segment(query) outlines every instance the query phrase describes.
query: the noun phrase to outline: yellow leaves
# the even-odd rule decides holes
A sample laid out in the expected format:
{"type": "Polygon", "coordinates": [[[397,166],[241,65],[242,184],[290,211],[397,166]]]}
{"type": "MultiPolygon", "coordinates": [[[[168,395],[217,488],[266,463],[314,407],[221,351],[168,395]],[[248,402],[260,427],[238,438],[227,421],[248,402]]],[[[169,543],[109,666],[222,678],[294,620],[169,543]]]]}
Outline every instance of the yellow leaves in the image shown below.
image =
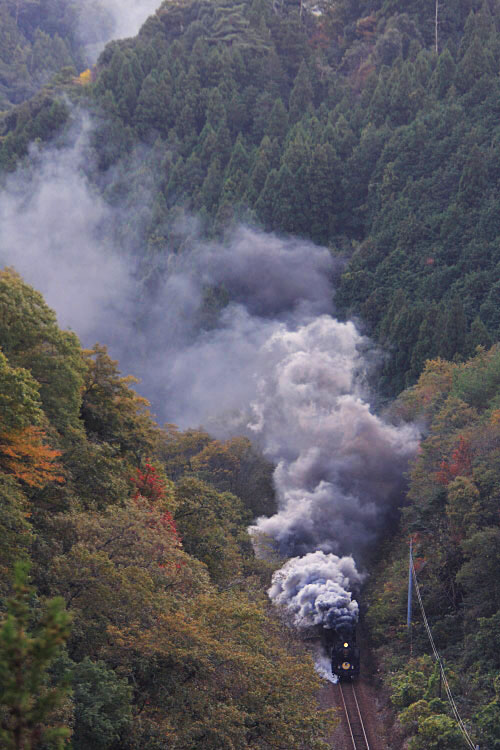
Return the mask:
{"type": "Polygon", "coordinates": [[[63,483],[62,466],[55,460],[61,455],[61,451],[53,449],[44,443],[45,433],[40,428],[32,426],[21,429],[0,433],[0,468],[4,473],[11,474],[17,479],[31,487],[40,488],[50,482],[63,483]]]}
{"type": "Polygon", "coordinates": [[[92,81],[93,75],[91,69],[87,69],[81,73],[75,80],[75,83],[78,83],[80,85],[85,86],[89,85],[92,81]]]}
{"type": "Polygon", "coordinates": [[[440,358],[426,361],[424,370],[415,386],[409,388],[400,395],[393,410],[398,413],[399,417],[407,421],[411,421],[422,417],[431,420],[451,391],[453,382],[453,374],[457,366],[440,358]]]}
{"type": "Polygon", "coordinates": [[[208,481],[212,481],[219,486],[227,483],[227,489],[231,489],[231,478],[237,473],[240,463],[239,456],[232,451],[230,443],[222,443],[219,441],[215,440],[210,443],[197,455],[191,461],[192,470],[208,481]]]}
{"type": "Polygon", "coordinates": [[[451,375],[454,367],[453,363],[439,357],[427,360],[424,368],[423,375],[426,376],[432,374],[440,377],[451,384],[451,375]]]}
{"type": "Polygon", "coordinates": [[[415,389],[423,404],[426,405],[433,401],[437,396],[448,393],[452,384],[453,371],[455,368],[455,364],[439,358],[426,361],[424,369],[415,389]]]}
{"type": "Polygon", "coordinates": [[[175,425],[170,424],[166,426],[163,443],[161,446],[160,457],[164,465],[168,476],[175,480],[191,468],[191,459],[202,451],[211,441],[210,436],[205,432],[200,430],[189,429],[181,433],[175,425]]]}
{"type": "Polygon", "coordinates": [[[490,424],[493,426],[499,426],[500,424],[500,409],[496,409],[491,413],[490,418],[490,424]]]}
{"type": "Polygon", "coordinates": [[[141,454],[154,454],[154,449],[162,433],[152,419],[148,411],[149,402],[137,394],[130,385],[138,381],[131,376],[121,377],[117,362],[108,356],[106,348],[97,344],[93,349],[84,352],[87,369],[82,397],[81,415],[87,432],[92,433],[101,440],[119,446],[122,454],[132,452],[135,458],[141,454]]]}

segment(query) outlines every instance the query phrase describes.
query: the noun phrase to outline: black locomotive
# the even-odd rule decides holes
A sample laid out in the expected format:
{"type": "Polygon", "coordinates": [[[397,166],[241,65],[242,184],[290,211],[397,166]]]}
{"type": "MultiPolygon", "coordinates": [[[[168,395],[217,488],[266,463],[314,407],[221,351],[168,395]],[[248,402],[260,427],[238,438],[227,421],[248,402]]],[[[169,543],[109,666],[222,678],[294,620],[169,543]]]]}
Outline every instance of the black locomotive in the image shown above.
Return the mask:
{"type": "Polygon", "coordinates": [[[331,659],[331,665],[332,673],[340,679],[352,678],[358,676],[360,671],[360,651],[356,644],[356,628],[344,627],[336,630],[328,631],[328,648],[331,659]]]}

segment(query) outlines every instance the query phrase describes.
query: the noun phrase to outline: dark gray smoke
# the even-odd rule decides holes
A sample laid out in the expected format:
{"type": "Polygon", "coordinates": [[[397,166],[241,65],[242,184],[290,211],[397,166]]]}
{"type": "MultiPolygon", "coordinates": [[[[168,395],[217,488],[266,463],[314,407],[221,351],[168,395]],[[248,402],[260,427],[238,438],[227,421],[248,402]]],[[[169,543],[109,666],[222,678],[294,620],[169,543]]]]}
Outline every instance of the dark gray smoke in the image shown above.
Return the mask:
{"type": "Polygon", "coordinates": [[[152,391],[161,394],[169,407],[169,418],[183,425],[203,423],[218,435],[238,431],[248,432],[252,405],[257,399],[261,383],[275,363],[268,345],[271,341],[332,307],[331,285],[328,280],[334,265],[329,251],[303,241],[287,240],[242,227],[224,245],[196,244],[193,250],[171,260],[168,275],[149,320],[157,342],[161,341],[161,349],[153,360],[153,370],[158,375],[152,391]],[[204,304],[204,291],[222,287],[230,302],[219,314],[214,329],[199,331],[199,322],[204,304]]]}
{"type": "Polygon", "coordinates": [[[253,530],[276,539],[282,555],[298,555],[317,549],[338,554],[363,553],[374,542],[389,513],[401,496],[404,471],[418,444],[418,432],[413,426],[392,426],[372,413],[364,397],[367,365],[363,352],[366,342],[352,323],[341,323],[329,316],[324,315],[307,324],[275,334],[266,344],[273,366],[260,381],[259,394],[253,405],[255,419],[252,426],[266,454],[277,463],[275,482],[280,510],[274,517],[259,519],[253,530]]]}

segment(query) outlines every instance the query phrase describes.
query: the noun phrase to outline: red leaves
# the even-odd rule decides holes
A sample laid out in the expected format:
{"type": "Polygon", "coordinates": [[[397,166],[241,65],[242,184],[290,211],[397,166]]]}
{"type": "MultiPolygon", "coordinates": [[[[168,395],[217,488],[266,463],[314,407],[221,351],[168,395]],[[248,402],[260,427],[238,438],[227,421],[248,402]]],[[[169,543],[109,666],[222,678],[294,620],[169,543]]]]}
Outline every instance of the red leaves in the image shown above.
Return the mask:
{"type": "Polygon", "coordinates": [[[163,527],[173,536],[179,537],[178,531],[174,519],[169,511],[165,511],[161,517],[160,521],[163,527]]]}
{"type": "Polygon", "coordinates": [[[145,466],[145,470],[137,469],[137,473],[135,477],[131,477],[131,481],[136,485],[137,489],[134,495],[134,500],[140,496],[145,498],[154,503],[165,499],[166,495],[166,489],[164,481],[158,476],[156,468],[150,463],[146,461],[145,466]]]}
{"type": "Polygon", "coordinates": [[[453,450],[450,461],[443,460],[440,465],[440,469],[436,474],[436,478],[438,482],[446,486],[454,479],[458,476],[470,476],[472,473],[472,455],[469,442],[462,436],[460,436],[459,443],[457,447],[453,450]]]}
{"type": "MultiPolygon", "coordinates": [[[[146,461],[144,470],[137,469],[135,477],[131,477],[131,480],[137,488],[133,496],[133,500],[138,504],[142,501],[146,500],[149,506],[152,507],[164,504],[167,499],[166,486],[164,480],[158,475],[157,470],[149,461],[146,461]]],[[[168,535],[176,546],[181,546],[181,539],[172,515],[169,510],[164,510],[158,519],[158,515],[152,516],[150,525],[151,527],[160,524],[162,528],[168,535]]]]}

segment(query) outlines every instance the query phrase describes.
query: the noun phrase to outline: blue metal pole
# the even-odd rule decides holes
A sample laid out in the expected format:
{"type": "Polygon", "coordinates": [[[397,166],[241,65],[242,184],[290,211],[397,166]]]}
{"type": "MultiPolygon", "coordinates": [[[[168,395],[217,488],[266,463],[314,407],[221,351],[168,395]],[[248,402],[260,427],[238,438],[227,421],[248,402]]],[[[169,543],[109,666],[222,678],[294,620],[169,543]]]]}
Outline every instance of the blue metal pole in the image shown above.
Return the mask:
{"type": "Polygon", "coordinates": [[[407,627],[408,631],[411,631],[412,609],[412,589],[413,591],[412,582],[412,540],[410,540],[409,565],[408,595],[407,614],[407,627]]]}

